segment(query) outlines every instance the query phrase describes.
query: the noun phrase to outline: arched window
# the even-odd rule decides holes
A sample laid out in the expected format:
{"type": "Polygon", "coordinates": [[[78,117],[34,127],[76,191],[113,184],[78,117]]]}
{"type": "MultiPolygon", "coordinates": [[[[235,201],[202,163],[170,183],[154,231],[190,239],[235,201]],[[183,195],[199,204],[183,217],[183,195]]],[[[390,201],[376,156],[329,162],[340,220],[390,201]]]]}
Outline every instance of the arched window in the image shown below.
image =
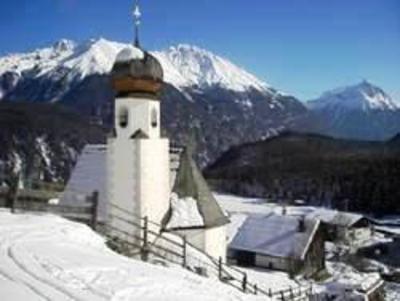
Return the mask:
{"type": "Polygon", "coordinates": [[[158,125],[158,113],[156,108],[153,108],[151,114],[151,124],[153,128],[156,128],[158,125]]]}
{"type": "Polygon", "coordinates": [[[128,126],[129,118],[129,113],[127,108],[123,107],[121,109],[120,107],[118,119],[119,119],[119,126],[122,128],[126,128],[128,126]]]}

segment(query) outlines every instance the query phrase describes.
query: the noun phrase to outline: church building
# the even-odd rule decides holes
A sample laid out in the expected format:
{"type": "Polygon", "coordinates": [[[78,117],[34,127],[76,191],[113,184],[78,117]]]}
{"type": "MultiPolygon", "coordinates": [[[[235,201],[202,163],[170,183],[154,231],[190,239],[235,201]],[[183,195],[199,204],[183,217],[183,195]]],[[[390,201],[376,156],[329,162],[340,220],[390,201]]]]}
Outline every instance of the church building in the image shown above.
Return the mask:
{"type": "Polygon", "coordinates": [[[169,139],[161,136],[161,101],[160,96],[163,85],[163,69],[160,63],[153,55],[142,48],[139,41],[140,10],[136,5],[135,10],[136,39],[134,45],[128,46],[118,54],[111,72],[111,81],[115,93],[114,108],[114,126],[106,146],[87,146],[74,171],[67,186],[63,203],[77,203],[73,199],[74,191],[85,191],[86,187],[80,187],[81,179],[91,177],[89,194],[94,190],[99,191],[100,207],[107,223],[113,229],[119,229],[112,235],[126,239],[128,235],[131,240],[141,239],[143,234],[140,227],[134,228],[122,220],[139,220],[145,216],[153,224],[159,224],[162,231],[186,237],[187,241],[215,258],[226,257],[226,225],[229,221],[219,206],[192,157],[192,149],[185,149],[182,153],[177,165],[175,158],[170,157],[172,152],[169,139]],[[99,162],[102,167],[92,168],[88,165],[99,162]],[[83,174],[89,170],[97,170],[89,175],[83,174]],[[102,157],[106,163],[100,163],[102,157]]]}

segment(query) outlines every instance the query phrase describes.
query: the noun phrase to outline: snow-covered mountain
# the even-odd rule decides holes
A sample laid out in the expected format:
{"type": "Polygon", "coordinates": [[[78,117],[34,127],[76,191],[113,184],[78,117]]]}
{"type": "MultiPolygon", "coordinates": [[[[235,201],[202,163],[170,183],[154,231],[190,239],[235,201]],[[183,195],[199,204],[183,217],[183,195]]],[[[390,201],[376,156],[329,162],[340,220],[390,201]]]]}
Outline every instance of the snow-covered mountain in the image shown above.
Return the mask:
{"type": "MultiPolygon", "coordinates": [[[[12,54],[0,59],[0,74],[2,78],[1,93],[2,98],[13,92],[19,81],[27,77],[39,79],[43,77],[56,80],[62,79],[71,82],[92,75],[106,74],[110,72],[117,54],[127,45],[102,39],[92,40],[79,45],[72,41],[66,40],[60,40],[52,46],[24,54],[12,54]]],[[[217,86],[233,91],[242,92],[254,89],[271,93],[269,86],[252,75],[229,61],[210,52],[191,45],[179,45],[162,51],[155,51],[154,55],[159,59],[164,69],[166,82],[180,89],[195,87],[201,89],[217,86]]],[[[55,93],[53,101],[61,100],[63,94],[55,93]]]]}
{"type": "Polygon", "coordinates": [[[338,137],[365,140],[384,140],[389,139],[400,132],[400,105],[380,88],[367,81],[364,81],[355,85],[336,89],[325,93],[319,98],[308,103],[311,113],[307,120],[313,131],[338,137]]]}
{"type": "Polygon", "coordinates": [[[202,88],[211,87],[217,85],[232,91],[244,92],[250,89],[264,90],[268,91],[269,86],[244,70],[238,67],[227,60],[195,46],[185,45],[180,45],[176,47],[171,47],[164,51],[154,53],[160,61],[166,71],[166,81],[178,87],[195,87],[202,88]]]}
{"type": "MultiPolygon", "coordinates": [[[[296,98],[277,91],[251,74],[227,60],[208,51],[190,45],[180,45],[152,53],[159,58],[164,70],[166,83],[162,97],[163,123],[168,133],[174,142],[181,143],[185,140],[189,129],[194,128],[198,133],[199,161],[205,163],[216,158],[221,152],[232,145],[255,140],[275,134],[285,128],[287,123],[307,110],[296,98]]],[[[102,39],[97,39],[79,44],[66,40],[62,40],[49,47],[22,54],[12,54],[0,59],[0,99],[10,101],[55,102],[67,105],[86,115],[95,115],[110,125],[114,97],[108,75],[117,54],[127,45],[102,39]]]]}
{"type": "Polygon", "coordinates": [[[352,110],[368,112],[369,111],[395,111],[400,109],[400,105],[397,103],[387,94],[380,88],[367,81],[364,81],[356,85],[336,89],[324,93],[321,97],[316,100],[309,102],[309,106],[314,110],[328,110],[334,111],[338,109],[341,110],[352,110]]]}

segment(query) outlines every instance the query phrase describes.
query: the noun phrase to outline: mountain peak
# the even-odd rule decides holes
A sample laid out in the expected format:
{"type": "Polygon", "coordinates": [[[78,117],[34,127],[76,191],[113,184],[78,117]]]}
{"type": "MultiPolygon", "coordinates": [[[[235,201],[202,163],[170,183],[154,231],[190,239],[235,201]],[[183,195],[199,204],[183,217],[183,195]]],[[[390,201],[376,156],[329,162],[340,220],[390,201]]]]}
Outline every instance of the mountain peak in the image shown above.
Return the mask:
{"type": "Polygon", "coordinates": [[[309,103],[313,109],[329,109],[338,108],[354,110],[371,111],[389,110],[392,111],[399,110],[400,106],[392,100],[392,98],[379,87],[364,79],[363,81],[355,85],[338,88],[324,93],[321,97],[309,103]]]}
{"type": "Polygon", "coordinates": [[[268,85],[226,59],[216,55],[209,51],[203,49],[197,46],[185,44],[178,44],[180,45],[170,47],[163,51],[154,53],[166,70],[166,80],[179,87],[199,87],[204,88],[218,86],[234,91],[243,92],[252,89],[263,91],[268,91],[268,85]]]}
{"type": "Polygon", "coordinates": [[[62,52],[70,50],[72,50],[75,48],[76,44],[74,41],[66,39],[61,39],[53,44],[53,49],[57,52],[62,52]]]}

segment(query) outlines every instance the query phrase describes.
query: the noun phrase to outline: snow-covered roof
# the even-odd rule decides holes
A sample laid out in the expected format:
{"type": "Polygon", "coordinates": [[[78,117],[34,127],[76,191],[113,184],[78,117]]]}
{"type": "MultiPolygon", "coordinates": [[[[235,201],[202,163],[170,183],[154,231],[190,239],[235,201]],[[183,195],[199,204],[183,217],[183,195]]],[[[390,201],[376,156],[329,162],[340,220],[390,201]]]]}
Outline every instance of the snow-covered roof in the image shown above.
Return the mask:
{"type": "Polygon", "coordinates": [[[131,60],[139,59],[143,59],[144,57],[144,52],[138,48],[130,45],[126,47],[120,52],[119,52],[116,58],[116,62],[127,62],[131,60]]]}
{"type": "Polygon", "coordinates": [[[352,226],[362,219],[365,218],[363,215],[354,213],[344,212],[329,209],[319,208],[306,215],[310,218],[320,219],[323,222],[328,224],[346,227],[350,227],[352,226]]]}
{"type": "Polygon", "coordinates": [[[171,216],[167,225],[165,229],[180,229],[185,228],[204,227],[204,220],[202,216],[197,205],[198,201],[191,197],[187,197],[181,200],[176,193],[172,193],[170,201],[171,201],[171,216]]]}
{"type": "Polygon", "coordinates": [[[107,201],[106,199],[106,157],[107,149],[106,145],[86,145],[84,148],[79,158],[65,189],[60,202],[63,205],[87,205],[86,201],[86,197],[90,195],[95,191],[99,191],[99,200],[98,215],[100,219],[105,219],[107,215],[106,210],[107,201]]]}
{"type": "MultiPolygon", "coordinates": [[[[227,224],[229,221],[210,190],[207,183],[201,173],[193,159],[191,152],[187,149],[185,149],[182,154],[178,171],[177,171],[175,183],[172,191],[181,199],[190,198],[196,200],[198,209],[204,221],[204,228],[210,228],[220,226],[227,224]]],[[[171,208],[169,216],[166,221],[165,226],[167,225],[173,213],[174,208],[171,208]]]]}
{"type": "Polygon", "coordinates": [[[267,215],[250,215],[239,229],[229,247],[234,250],[238,250],[247,251],[270,256],[287,258],[289,257],[294,258],[303,259],[317,231],[320,224],[319,220],[309,219],[304,219],[304,227],[303,231],[299,231],[299,227],[302,217],[273,214],[267,215]]]}

